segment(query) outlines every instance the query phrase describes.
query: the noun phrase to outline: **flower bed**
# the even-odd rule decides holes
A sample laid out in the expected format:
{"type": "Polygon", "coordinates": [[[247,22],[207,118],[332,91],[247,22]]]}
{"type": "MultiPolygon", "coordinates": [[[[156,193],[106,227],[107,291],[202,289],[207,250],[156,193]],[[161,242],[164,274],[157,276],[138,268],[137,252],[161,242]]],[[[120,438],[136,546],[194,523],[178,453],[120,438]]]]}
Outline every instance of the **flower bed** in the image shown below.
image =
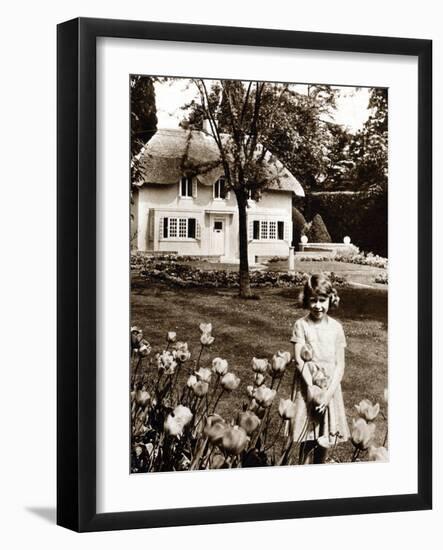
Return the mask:
{"type": "Polygon", "coordinates": [[[375,277],[374,282],[381,284],[388,284],[388,274],[386,273],[381,273],[375,277]]]}
{"type": "Polygon", "coordinates": [[[333,260],[344,262],[363,265],[374,267],[387,269],[388,265],[388,259],[381,256],[375,255],[371,253],[366,254],[361,252],[362,253],[353,254],[349,255],[337,254],[333,260]]]}
{"type": "MultiPolygon", "coordinates": [[[[222,357],[210,357],[210,347],[214,341],[211,323],[200,323],[200,350],[189,350],[188,343],[177,341],[176,332],[167,332],[165,346],[160,346],[156,355],[138,327],[131,327],[131,472],[194,470],[296,464],[302,438],[294,440],[290,426],[297,408],[291,398],[284,398],[280,388],[283,377],[288,374],[293,378],[292,388],[298,372],[288,351],[277,351],[272,357],[252,358],[248,380],[241,380],[222,357]],[[219,402],[225,396],[234,393],[239,394],[238,409],[229,412],[230,418],[223,418],[218,411],[219,402]],[[277,426],[276,430],[271,430],[270,426],[277,426]]],[[[379,447],[373,445],[377,415],[386,417],[379,404],[363,399],[356,407],[358,418],[352,422],[351,439],[354,449],[352,455],[346,457],[345,461],[356,461],[360,459],[386,461],[389,455],[384,445],[379,447]]],[[[312,360],[312,350],[307,345],[302,351],[302,358],[311,370],[313,379],[308,419],[314,422],[314,407],[322,398],[322,394],[329,381],[312,360]]],[[[331,462],[340,462],[334,452],[342,434],[338,432],[318,435],[314,446],[329,449],[331,462]]]]}
{"type": "Polygon", "coordinates": [[[328,255],[307,255],[297,254],[295,258],[299,261],[315,261],[319,262],[326,261],[335,261],[362,265],[380,268],[387,269],[388,265],[388,259],[371,253],[367,253],[359,252],[357,246],[355,251],[351,251],[348,253],[340,252],[332,253],[328,255]]]}
{"type": "MultiPolygon", "coordinates": [[[[192,266],[189,262],[183,263],[175,257],[171,257],[159,259],[154,257],[137,255],[131,263],[132,269],[148,280],[163,282],[174,286],[197,287],[212,287],[235,288],[239,286],[238,277],[238,271],[229,271],[224,269],[204,270],[192,266]]],[[[250,271],[250,286],[255,288],[266,287],[287,287],[302,286],[307,278],[307,274],[303,272],[297,272],[293,273],[285,272],[259,271],[250,271]]],[[[332,273],[328,273],[334,285],[340,286],[346,285],[346,278],[332,273]]]]}

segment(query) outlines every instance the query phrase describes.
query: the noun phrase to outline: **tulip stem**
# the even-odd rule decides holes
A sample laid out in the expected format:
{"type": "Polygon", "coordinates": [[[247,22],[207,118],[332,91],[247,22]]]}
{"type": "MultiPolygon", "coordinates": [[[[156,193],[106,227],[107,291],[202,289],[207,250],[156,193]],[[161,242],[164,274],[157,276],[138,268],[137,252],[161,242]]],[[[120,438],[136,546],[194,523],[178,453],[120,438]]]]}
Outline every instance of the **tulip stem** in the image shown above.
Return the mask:
{"type": "Polygon", "coordinates": [[[270,413],[271,406],[266,410],[268,411],[265,428],[264,430],[263,445],[265,445],[267,437],[268,430],[271,416],[270,413]]]}
{"type": "Polygon", "coordinates": [[[333,448],[331,453],[331,457],[334,457],[334,455],[337,445],[339,433],[338,431],[334,434],[335,436],[335,438],[333,448]]]}
{"type": "Polygon", "coordinates": [[[291,388],[291,400],[294,400],[295,398],[296,383],[297,379],[297,375],[299,372],[297,368],[297,366],[294,362],[294,373],[291,388]]]}
{"type": "Polygon", "coordinates": [[[265,418],[266,420],[269,413],[269,408],[267,408],[263,417],[261,420],[261,422],[257,432],[255,436],[251,441],[250,449],[251,448],[257,447],[256,446],[262,431],[265,424],[265,418]]]}
{"type": "Polygon", "coordinates": [[[210,398],[208,408],[208,414],[209,412],[209,408],[210,408],[212,404],[217,390],[219,385],[220,378],[218,375],[217,378],[215,386],[210,398]]]}
{"type": "Polygon", "coordinates": [[[275,375],[274,373],[270,376],[272,376],[271,382],[270,389],[273,389],[275,379],[275,375]]]}
{"type": "Polygon", "coordinates": [[[205,398],[206,408],[204,406],[203,409],[204,409],[200,417],[195,425],[195,427],[196,429],[205,415],[206,414],[208,414],[209,410],[208,399],[207,394],[205,394],[205,398]]]}
{"type": "Polygon", "coordinates": [[[134,381],[134,383],[137,375],[137,373],[138,369],[140,364],[142,360],[142,356],[140,356],[137,363],[135,367],[133,377],[134,381]]]}
{"type": "Polygon", "coordinates": [[[224,388],[223,387],[214,405],[214,407],[212,413],[213,414],[214,414],[217,406],[220,400],[220,399],[224,392],[224,388]]]}
{"type": "Polygon", "coordinates": [[[201,356],[202,355],[203,347],[204,347],[202,343],[201,346],[199,354],[197,361],[196,368],[196,370],[198,370],[201,356]]]}
{"type": "MultiPolygon", "coordinates": [[[[174,398],[174,391],[177,384],[178,379],[181,365],[180,361],[179,363],[178,361],[175,375],[170,392],[171,390],[171,397],[174,398]]],[[[179,395],[177,395],[177,399],[179,399],[179,395]]]]}
{"type": "Polygon", "coordinates": [[[210,469],[210,460],[213,453],[215,449],[215,445],[212,445],[211,443],[210,447],[211,447],[209,452],[205,458],[205,461],[203,469],[210,469]]]}

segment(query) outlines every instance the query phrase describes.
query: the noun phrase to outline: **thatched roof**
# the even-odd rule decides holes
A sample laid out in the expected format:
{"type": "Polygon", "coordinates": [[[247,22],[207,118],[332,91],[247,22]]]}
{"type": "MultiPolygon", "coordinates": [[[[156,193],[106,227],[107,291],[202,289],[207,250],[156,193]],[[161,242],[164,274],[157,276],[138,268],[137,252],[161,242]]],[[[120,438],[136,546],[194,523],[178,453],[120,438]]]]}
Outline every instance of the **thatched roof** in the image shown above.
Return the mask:
{"type": "MultiPolygon", "coordinates": [[[[140,170],[142,177],[141,185],[146,183],[167,184],[177,183],[182,175],[194,175],[202,185],[211,185],[224,174],[217,145],[213,137],[201,131],[177,129],[159,129],[139,154],[140,170]]],[[[291,191],[300,196],[304,196],[303,187],[278,159],[272,158],[264,166],[269,173],[270,184],[268,189],[291,191]]]]}

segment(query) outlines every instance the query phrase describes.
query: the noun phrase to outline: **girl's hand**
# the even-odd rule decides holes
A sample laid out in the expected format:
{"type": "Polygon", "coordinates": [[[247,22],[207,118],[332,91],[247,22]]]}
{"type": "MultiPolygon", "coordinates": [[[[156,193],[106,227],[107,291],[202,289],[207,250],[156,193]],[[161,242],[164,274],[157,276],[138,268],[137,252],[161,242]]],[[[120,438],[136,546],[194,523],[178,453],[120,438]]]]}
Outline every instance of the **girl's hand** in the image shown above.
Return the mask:
{"type": "Polygon", "coordinates": [[[322,403],[316,407],[316,411],[319,413],[324,413],[326,409],[328,403],[324,402],[322,403]]]}

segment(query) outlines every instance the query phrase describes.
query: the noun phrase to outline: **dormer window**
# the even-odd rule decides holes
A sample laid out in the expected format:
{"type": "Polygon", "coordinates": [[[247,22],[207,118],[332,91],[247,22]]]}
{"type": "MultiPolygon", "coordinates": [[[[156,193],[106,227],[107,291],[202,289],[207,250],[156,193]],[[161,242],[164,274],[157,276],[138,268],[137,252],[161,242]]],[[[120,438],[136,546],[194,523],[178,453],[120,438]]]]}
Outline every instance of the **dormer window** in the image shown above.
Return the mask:
{"type": "Polygon", "coordinates": [[[180,181],[180,197],[185,197],[192,198],[193,196],[193,182],[192,178],[193,177],[183,176],[180,181]]]}
{"type": "Polygon", "coordinates": [[[214,184],[214,199],[226,199],[228,194],[226,190],[226,182],[224,177],[220,177],[214,184]]]}

